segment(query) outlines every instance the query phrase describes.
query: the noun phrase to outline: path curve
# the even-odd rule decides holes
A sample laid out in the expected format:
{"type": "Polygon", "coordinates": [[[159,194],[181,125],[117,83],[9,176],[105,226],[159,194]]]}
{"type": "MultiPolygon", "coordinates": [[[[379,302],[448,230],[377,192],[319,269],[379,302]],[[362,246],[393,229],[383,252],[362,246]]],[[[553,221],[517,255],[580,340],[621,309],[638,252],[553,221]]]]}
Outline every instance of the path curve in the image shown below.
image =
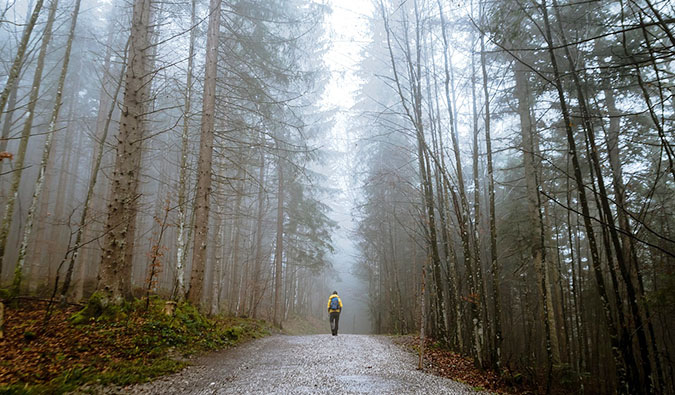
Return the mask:
{"type": "Polygon", "coordinates": [[[416,370],[416,357],[393,343],[387,337],[364,335],[340,335],[336,337],[327,335],[297,336],[275,335],[245,344],[233,349],[198,358],[193,365],[180,372],[152,382],[126,389],[132,393],[151,394],[353,394],[476,394],[471,388],[463,384],[416,370]]]}

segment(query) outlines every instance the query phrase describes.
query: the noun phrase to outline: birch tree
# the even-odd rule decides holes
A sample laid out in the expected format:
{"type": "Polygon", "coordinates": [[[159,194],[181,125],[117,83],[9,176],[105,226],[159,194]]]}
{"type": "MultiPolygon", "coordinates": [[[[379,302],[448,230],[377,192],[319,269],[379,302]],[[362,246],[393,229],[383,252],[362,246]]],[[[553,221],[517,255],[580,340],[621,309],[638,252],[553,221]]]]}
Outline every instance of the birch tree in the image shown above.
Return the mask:
{"type": "Polygon", "coordinates": [[[66,45],[65,53],[57,88],[52,112],[50,117],[47,135],[44,145],[37,179],[35,183],[35,187],[24,227],[23,238],[19,249],[19,253],[14,274],[13,286],[15,294],[19,292],[23,274],[23,269],[25,262],[26,252],[33,228],[33,222],[44,183],[49,157],[51,153],[52,143],[57,126],[58,119],[62,102],[62,94],[66,79],[75,32],[81,1],[76,0],[73,12],[71,18],[71,23],[66,45]]]}
{"type": "MultiPolygon", "coordinates": [[[[9,233],[13,220],[15,204],[17,200],[25,163],[28,144],[31,133],[41,86],[45,60],[52,35],[52,30],[58,6],[58,0],[52,0],[39,52],[28,103],[26,119],[24,123],[18,149],[9,193],[9,197],[6,201],[2,221],[0,225],[0,276],[4,261],[9,233]]],[[[9,92],[18,77],[20,64],[26,48],[27,42],[38,15],[42,2],[38,1],[34,10],[29,26],[24,32],[21,44],[10,73],[7,84],[0,98],[0,113],[4,108],[9,92]]],[[[18,265],[14,267],[18,270],[18,277],[14,276],[14,293],[18,292],[16,281],[20,279],[21,269],[18,265]]]]}

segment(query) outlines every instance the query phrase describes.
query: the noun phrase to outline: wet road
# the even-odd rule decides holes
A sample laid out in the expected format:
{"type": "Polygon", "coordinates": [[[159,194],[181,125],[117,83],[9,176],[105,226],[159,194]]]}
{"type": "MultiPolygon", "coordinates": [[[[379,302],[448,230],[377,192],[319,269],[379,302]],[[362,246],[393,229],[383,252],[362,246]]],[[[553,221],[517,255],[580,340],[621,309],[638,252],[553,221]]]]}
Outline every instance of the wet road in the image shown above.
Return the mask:
{"type": "Polygon", "coordinates": [[[125,392],[151,394],[389,394],[476,394],[471,388],[459,383],[416,370],[416,357],[395,345],[386,337],[359,335],[340,335],[336,337],[328,335],[298,336],[275,335],[240,346],[234,349],[201,357],[191,366],[178,373],[153,382],[125,389],[125,392]]]}

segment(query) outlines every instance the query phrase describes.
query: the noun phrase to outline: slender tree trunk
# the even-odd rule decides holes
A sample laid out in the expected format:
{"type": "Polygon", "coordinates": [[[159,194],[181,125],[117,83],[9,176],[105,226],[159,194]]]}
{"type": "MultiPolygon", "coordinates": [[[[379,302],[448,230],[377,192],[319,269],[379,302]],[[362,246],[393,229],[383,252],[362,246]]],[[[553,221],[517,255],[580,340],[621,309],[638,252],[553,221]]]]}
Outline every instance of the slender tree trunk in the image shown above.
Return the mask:
{"type": "Polygon", "coordinates": [[[480,40],[481,50],[481,65],[483,80],[483,86],[485,105],[485,134],[487,161],[488,183],[489,209],[490,248],[492,283],[492,300],[494,308],[493,318],[491,319],[494,330],[494,355],[492,356],[493,366],[497,371],[501,371],[501,349],[503,340],[502,333],[501,319],[500,270],[498,261],[496,219],[495,196],[495,186],[491,139],[490,98],[488,88],[488,81],[486,55],[484,40],[484,34],[481,34],[480,40]]]}
{"type": "Polygon", "coordinates": [[[591,260],[598,290],[611,342],[612,353],[617,371],[618,389],[620,393],[631,393],[627,386],[625,362],[621,356],[618,332],[616,325],[612,316],[611,309],[602,272],[600,258],[594,232],[591,221],[591,216],[582,175],[572,128],[572,122],[569,115],[561,78],[557,63],[557,59],[553,47],[553,43],[548,14],[546,0],[541,0],[541,10],[543,15],[546,40],[554,75],[553,81],[556,87],[564,121],[570,155],[571,155],[575,178],[585,226],[591,253],[591,260]]]}
{"type": "MultiPolygon", "coordinates": [[[[19,71],[14,81],[10,90],[7,104],[7,111],[4,112],[5,116],[2,131],[2,136],[0,140],[0,152],[6,152],[8,143],[9,136],[11,131],[12,121],[16,105],[18,90],[21,77],[21,69],[23,61],[23,56],[19,65],[19,71]]],[[[33,0],[30,0],[28,4],[26,17],[25,20],[24,34],[27,29],[32,29],[34,25],[31,25],[31,19],[33,12],[33,0]]],[[[0,160],[0,174],[3,174],[3,161],[0,160]]],[[[0,109],[0,118],[3,113],[2,109],[0,109]]],[[[0,275],[2,272],[2,265],[0,265],[0,275]]],[[[9,85],[9,80],[7,82],[9,85]]]]}
{"type": "MultiPolygon", "coordinates": [[[[33,228],[33,221],[35,213],[37,209],[44,182],[53,140],[62,103],[62,94],[67,74],[70,57],[81,1],[77,0],[71,18],[71,24],[62,66],[52,112],[49,122],[49,127],[44,145],[42,156],[31,204],[29,209],[24,228],[23,239],[21,243],[14,275],[13,287],[17,295],[20,288],[27,247],[33,228]]],[[[55,0],[52,7],[58,7],[55,0]]]]}
{"type": "MultiPolygon", "coordinates": [[[[640,391],[646,390],[648,394],[652,392],[655,381],[652,375],[651,363],[649,356],[645,330],[637,300],[642,298],[637,293],[627,266],[622,246],[615,226],[612,212],[610,208],[599,158],[595,135],[582,84],[576,71],[576,67],[568,46],[559,11],[557,0],[552,0],[553,8],[556,13],[556,17],[560,31],[560,37],[576,89],[583,125],[591,147],[590,154],[591,163],[595,170],[599,192],[600,206],[603,212],[611,240],[616,252],[617,264],[626,289],[628,302],[632,317],[635,322],[635,331],[638,341],[640,353],[640,364],[647,379],[641,379],[637,385],[640,391]]],[[[632,346],[625,344],[626,349],[632,346]]]]}
{"type": "Polygon", "coordinates": [[[281,296],[282,280],[282,261],[283,257],[284,207],[284,175],[281,157],[277,165],[278,181],[277,212],[276,248],[274,261],[275,269],[274,292],[274,309],[273,322],[277,327],[281,327],[282,316],[283,317],[281,296]]]}
{"type": "Polygon", "coordinates": [[[241,208],[243,196],[243,189],[245,185],[244,174],[244,170],[241,164],[235,176],[236,179],[233,185],[237,185],[240,187],[235,187],[235,198],[233,214],[234,218],[232,224],[233,239],[231,248],[232,252],[232,269],[230,277],[229,298],[230,312],[237,312],[237,303],[239,291],[239,268],[241,265],[240,253],[241,235],[241,208]]]}
{"type": "Polygon", "coordinates": [[[201,134],[198,164],[197,185],[197,190],[195,198],[195,221],[193,247],[192,270],[189,289],[187,297],[190,302],[196,306],[200,305],[203,287],[208,235],[209,212],[211,196],[212,155],[213,155],[215,99],[216,87],[218,42],[220,26],[220,18],[221,0],[210,0],[210,8],[209,25],[207,34],[206,63],[201,126],[201,134]]]}
{"type": "MultiPolygon", "coordinates": [[[[58,5],[58,0],[52,0],[39,52],[23,128],[20,140],[9,192],[0,226],[0,276],[4,260],[8,239],[14,216],[14,208],[18,195],[24,167],[28,143],[32,129],[33,121],[38,99],[46,55],[52,35],[52,30],[58,5]]],[[[15,65],[17,75],[13,81],[14,65],[10,73],[8,82],[0,98],[0,114],[3,110],[10,91],[13,87],[14,81],[18,77],[19,65],[15,65]]],[[[23,267],[15,266],[15,271],[12,289],[17,294],[23,267]]],[[[32,30],[38,11],[37,7],[43,2],[39,0],[31,19],[31,23],[24,33],[26,39],[26,31],[32,30]]],[[[20,65],[19,53],[24,56],[20,47],[15,64],[18,60],[20,65]]]]}
{"type": "MultiPolygon", "coordinates": [[[[10,93],[7,106],[8,110],[5,114],[2,130],[2,134],[0,138],[0,153],[7,151],[7,147],[12,125],[14,112],[16,109],[16,104],[18,88],[18,82],[16,82],[10,93]]],[[[4,162],[0,160],[0,174],[3,174],[4,162]]],[[[0,272],[1,274],[1,267],[0,272]]]]}
{"type": "Polygon", "coordinates": [[[425,301],[426,297],[425,293],[426,291],[426,269],[427,263],[429,259],[428,258],[423,261],[422,270],[421,282],[420,297],[420,344],[419,349],[418,370],[423,370],[424,368],[425,337],[426,309],[426,305],[425,301]]]}
{"type": "MultiPolygon", "coordinates": [[[[465,190],[461,158],[458,141],[453,98],[450,93],[450,84],[452,76],[450,65],[450,58],[448,54],[449,44],[447,37],[444,14],[440,0],[438,0],[441,22],[441,28],[444,47],[443,53],[444,59],[445,91],[446,102],[448,103],[448,110],[450,129],[450,134],[453,148],[457,178],[457,183],[459,198],[459,202],[457,202],[456,192],[452,192],[455,202],[455,210],[459,226],[460,240],[461,238],[464,260],[464,264],[467,269],[467,273],[469,278],[469,286],[472,297],[477,295],[477,281],[475,277],[474,257],[471,248],[468,218],[469,209],[468,202],[465,190]]],[[[474,342],[473,351],[478,357],[481,346],[478,342],[480,338],[479,330],[480,326],[480,313],[477,305],[477,301],[470,303],[470,307],[474,342]]],[[[483,361],[475,359],[481,366],[483,361]]]]}
{"type": "Polygon", "coordinates": [[[632,236],[633,232],[627,215],[626,190],[623,180],[622,166],[619,157],[620,114],[616,106],[613,88],[605,86],[603,90],[609,118],[609,126],[605,134],[605,138],[612,175],[612,180],[615,192],[615,199],[617,207],[617,216],[621,233],[621,243],[623,248],[624,258],[628,263],[638,285],[637,291],[638,301],[641,307],[642,319],[646,324],[650,337],[650,348],[657,376],[656,391],[662,391],[664,387],[662,368],[653,325],[648,305],[645,300],[645,294],[642,273],[640,269],[637,255],[632,236]]]}
{"type": "Polygon", "coordinates": [[[191,24],[186,83],[184,102],[183,121],[181,139],[180,170],[178,189],[178,221],[176,259],[176,284],[175,299],[180,302],[185,298],[185,264],[184,259],[186,246],[187,242],[186,237],[186,226],[189,208],[187,200],[188,181],[189,132],[191,115],[193,84],[193,69],[194,65],[193,61],[195,49],[196,31],[196,0],[191,0],[191,24]]]}
{"type": "MultiPolygon", "coordinates": [[[[4,110],[11,92],[15,87],[18,82],[21,68],[30,38],[45,0],[37,0],[30,18],[24,29],[13,63],[7,78],[7,81],[0,96],[0,114],[2,114],[4,110]]],[[[43,37],[43,41],[47,38],[43,37]]],[[[46,33],[49,30],[45,30],[46,33]]]]}
{"type": "MultiPolygon", "coordinates": [[[[221,297],[223,293],[223,289],[225,273],[225,250],[224,246],[226,222],[223,213],[227,202],[223,201],[220,203],[216,203],[216,209],[213,216],[213,221],[215,224],[214,232],[215,236],[215,244],[212,248],[212,258],[213,266],[211,276],[211,301],[210,314],[218,314],[222,305],[221,301],[221,297]]],[[[219,166],[222,172],[223,165],[219,166]]]]}
{"type": "Polygon", "coordinates": [[[255,320],[257,317],[258,305],[261,298],[261,283],[262,251],[264,208],[264,204],[265,164],[265,157],[264,152],[261,147],[260,152],[260,165],[258,183],[256,228],[255,245],[255,251],[253,277],[253,288],[251,306],[251,315],[255,320]]]}

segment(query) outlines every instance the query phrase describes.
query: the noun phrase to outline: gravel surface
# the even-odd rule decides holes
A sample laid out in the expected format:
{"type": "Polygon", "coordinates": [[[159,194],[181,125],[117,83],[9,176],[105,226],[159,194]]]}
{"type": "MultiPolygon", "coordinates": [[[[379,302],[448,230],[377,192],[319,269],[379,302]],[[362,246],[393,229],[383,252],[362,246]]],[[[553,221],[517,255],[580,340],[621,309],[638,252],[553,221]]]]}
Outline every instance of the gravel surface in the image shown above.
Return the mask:
{"type": "Polygon", "coordinates": [[[416,370],[416,357],[395,345],[386,337],[359,335],[340,335],[336,337],[328,335],[298,336],[275,335],[245,344],[234,349],[199,357],[193,365],[176,374],[146,384],[124,388],[124,393],[153,394],[366,394],[476,394],[471,388],[463,384],[416,370]]]}

